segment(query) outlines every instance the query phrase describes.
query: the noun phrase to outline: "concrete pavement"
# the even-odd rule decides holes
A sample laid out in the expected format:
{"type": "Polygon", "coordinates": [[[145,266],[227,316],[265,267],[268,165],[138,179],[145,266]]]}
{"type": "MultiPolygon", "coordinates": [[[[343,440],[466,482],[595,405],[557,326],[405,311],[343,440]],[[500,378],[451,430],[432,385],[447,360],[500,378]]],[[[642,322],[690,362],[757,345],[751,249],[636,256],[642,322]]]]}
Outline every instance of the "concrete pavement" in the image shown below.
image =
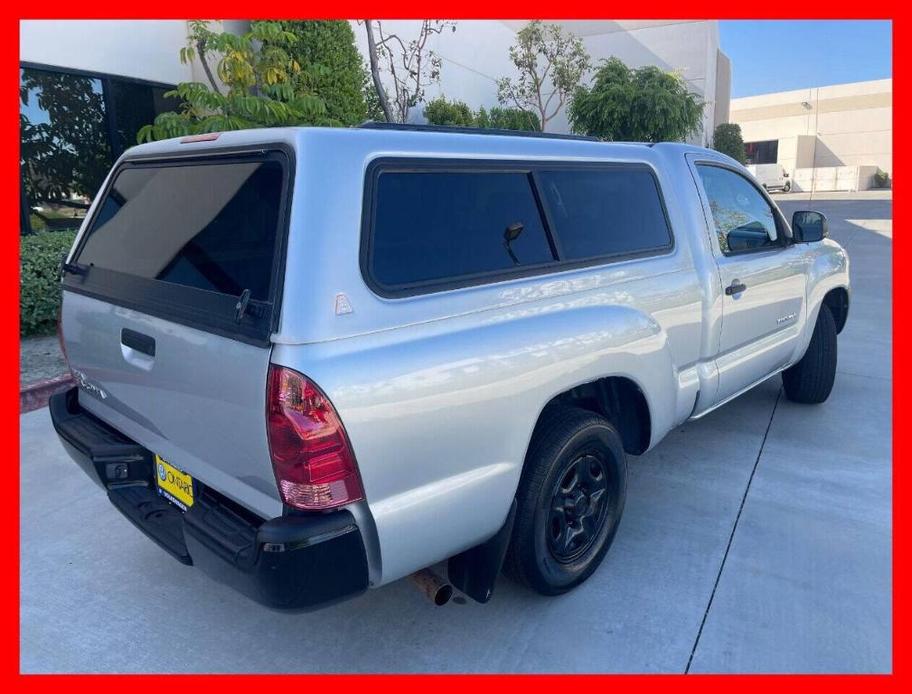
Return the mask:
{"type": "Polygon", "coordinates": [[[829,215],[832,233],[852,254],[853,297],[848,324],[839,341],[839,375],[831,398],[823,406],[797,406],[781,397],[778,376],[703,419],[682,426],[647,455],[632,460],[626,510],[614,545],[597,573],[579,589],[558,598],[542,598],[500,578],[493,601],[484,607],[470,602],[435,608],[404,580],[311,615],[287,615],[270,612],[167,556],[126,521],[67,457],[53,434],[46,409],[21,416],[21,667],[24,672],[687,672],[888,672],[892,667],[891,353],[892,349],[890,199],[868,196],[807,201],[783,195],[780,203],[786,213],[811,206],[829,215]]]}

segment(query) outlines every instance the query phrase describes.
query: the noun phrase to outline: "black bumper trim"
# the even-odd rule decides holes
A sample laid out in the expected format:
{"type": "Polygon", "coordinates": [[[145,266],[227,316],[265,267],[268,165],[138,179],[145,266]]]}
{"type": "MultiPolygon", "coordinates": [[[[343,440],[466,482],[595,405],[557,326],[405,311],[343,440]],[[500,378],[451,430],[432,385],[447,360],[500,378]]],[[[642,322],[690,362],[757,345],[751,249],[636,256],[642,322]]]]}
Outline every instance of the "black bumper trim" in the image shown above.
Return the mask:
{"type": "Polygon", "coordinates": [[[198,567],[211,577],[234,588],[258,602],[274,609],[308,611],[354,596],[368,588],[368,565],[362,536],[351,513],[344,509],[322,514],[290,515],[263,521],[200,483],[193,506],[185,513],[158,495],[153,482],[152,453],[79,407],[76,388],[53,396],[49,404],[53,425],[70,456],[97,483],[106,489],[111,503],[139,529],[180,562],[198,567]],[[117,470],[118,479],[107,479],[113,465],[127,465],[117,470]]]}

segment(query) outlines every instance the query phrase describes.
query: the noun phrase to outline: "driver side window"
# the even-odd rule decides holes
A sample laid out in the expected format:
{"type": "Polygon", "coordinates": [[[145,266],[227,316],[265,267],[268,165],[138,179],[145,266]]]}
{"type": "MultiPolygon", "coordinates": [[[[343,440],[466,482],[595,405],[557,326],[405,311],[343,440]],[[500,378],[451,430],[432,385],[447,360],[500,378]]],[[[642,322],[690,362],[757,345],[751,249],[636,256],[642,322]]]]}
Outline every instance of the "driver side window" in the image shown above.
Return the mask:
{"type": "Polygon", "coordinates": [[[722,252],[727,255],[769,248],[781,247],[782,243],[774,212],[766,200],[754,185],[743,176],[729,169],[710,165],[698,165],[697,169],[701,178],[710,206],[717,235],[722,252]]]}

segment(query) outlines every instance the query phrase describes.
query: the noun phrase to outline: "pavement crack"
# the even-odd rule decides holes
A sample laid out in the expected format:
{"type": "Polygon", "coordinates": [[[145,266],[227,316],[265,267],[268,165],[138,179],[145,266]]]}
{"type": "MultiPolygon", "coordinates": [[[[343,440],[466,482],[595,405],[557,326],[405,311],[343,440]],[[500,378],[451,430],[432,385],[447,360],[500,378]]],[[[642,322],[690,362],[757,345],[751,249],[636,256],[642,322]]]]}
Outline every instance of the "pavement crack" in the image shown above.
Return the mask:
{"type": "Polygon", "coordinates": [[[740,503],[717,574],[709,600],[705,609],[685,670],[685,674],[689,674],[695,654],[697,649],[726,563],[744,506],[770,431],[772,424],[782,393],[781,386],[778,392],[752,469],[743,494],[740,503]]]}

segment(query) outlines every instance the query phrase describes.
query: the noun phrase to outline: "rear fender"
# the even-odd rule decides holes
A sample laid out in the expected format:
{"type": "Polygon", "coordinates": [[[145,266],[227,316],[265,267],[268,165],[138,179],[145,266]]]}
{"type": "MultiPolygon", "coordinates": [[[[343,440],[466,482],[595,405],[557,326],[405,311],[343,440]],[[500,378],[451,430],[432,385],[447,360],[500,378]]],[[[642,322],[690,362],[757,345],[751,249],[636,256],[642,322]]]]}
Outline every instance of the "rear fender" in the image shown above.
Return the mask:
{"type": "Polygon", "coordinates": [[[651,414],[653,444],[675,423],[677,381],[666,334],[654,319],[633,307],[618,305],[594,305],[582,299],[576,307],[550,305],[488,314],[476,314],[328,343],[274,347],[273,361],[306,373],[328,394],[345,425],[359,465],[369,507],[378,531],[383,584],[487,541],[503,524],[516,491],[531,434],[542,409],[553,397],[573,387],[608,376],[624,376],[634,381],[645,395],[651,414]]]}

